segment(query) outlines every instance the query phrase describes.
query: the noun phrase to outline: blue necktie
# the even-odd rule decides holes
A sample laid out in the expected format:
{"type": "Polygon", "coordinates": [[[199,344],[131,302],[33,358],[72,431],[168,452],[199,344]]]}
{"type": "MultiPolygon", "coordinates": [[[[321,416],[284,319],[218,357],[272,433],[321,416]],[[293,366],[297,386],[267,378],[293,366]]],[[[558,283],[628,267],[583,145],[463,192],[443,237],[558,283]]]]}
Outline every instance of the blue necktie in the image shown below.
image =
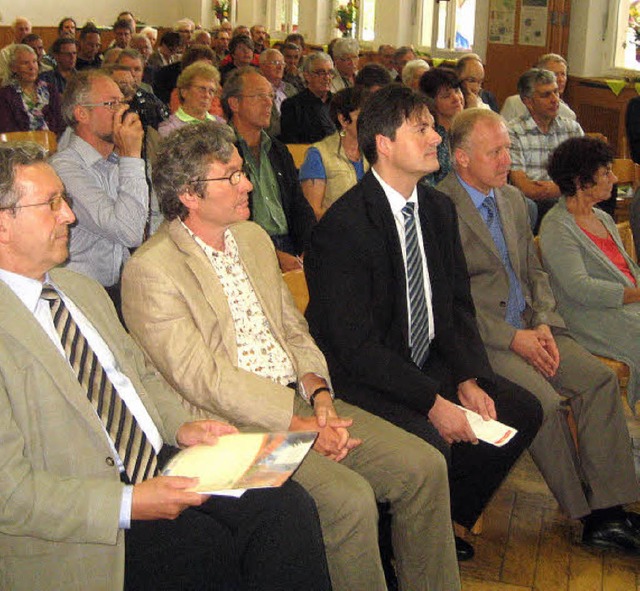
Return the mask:
{"type": "Polygon", "coordinates": [[[407,278],[409,297],[410,345],[412,361],[420,368],[427,358],[429,346],[429,320],[424,285],[422,258],[419,246],[415,218],[414,203],[407,203],[402,210],[404,222],[406,254],[407,278]]]}
{"type": "Polygon", "coordinates": [[[506,243],[502,229],[495,199],[493,195],[488,195],[480,207],[484,208],[486,216],[485,221],[499,253],[503,264],[507,272],[509,281],[509,293],[505,318],[507,322],[516,328],[523,328],[522,315],[525,308],[525,302],[520,283],[514,272],[508,253],[506,243]]]}

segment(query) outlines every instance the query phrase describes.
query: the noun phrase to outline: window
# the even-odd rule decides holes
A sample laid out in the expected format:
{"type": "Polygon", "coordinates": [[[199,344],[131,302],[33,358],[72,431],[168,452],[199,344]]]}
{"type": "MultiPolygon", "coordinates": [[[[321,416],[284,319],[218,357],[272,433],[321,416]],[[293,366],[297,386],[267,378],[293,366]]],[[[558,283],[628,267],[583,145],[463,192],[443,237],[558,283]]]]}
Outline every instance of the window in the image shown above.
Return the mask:
{"type": "Polygon", "coordinates": [[[422,24],[420,44],[436,49],[460,51],[473,49],[475,22],[476,0],[450,0],[446,1],[430,0],[422,0],[422,24]]]}
{"type": "Polygon", "coordinates": [[[358,16],[359,24],[359,31],[358,38],[364,41],[373,41],[375,38],[375,16],[376,0],[360,0],[359,18],[358,16]]]}
{"type": "Polygon", "coordinates": [[[615,67],[629,69],[640,69],[640,63],[636,60],[637,49],[640,49],[640,32],[640,0],[620,0],[617,26],[616,45],[614,61],[615,67]],[[634,29],[639,31],[637,35],[634,29]]]}
{"type": "Polygon", "coordinates": [[[276,7],[276,28],[284,33],[297,32],[298,28],[299,0],[277,0],[276,7]]]}

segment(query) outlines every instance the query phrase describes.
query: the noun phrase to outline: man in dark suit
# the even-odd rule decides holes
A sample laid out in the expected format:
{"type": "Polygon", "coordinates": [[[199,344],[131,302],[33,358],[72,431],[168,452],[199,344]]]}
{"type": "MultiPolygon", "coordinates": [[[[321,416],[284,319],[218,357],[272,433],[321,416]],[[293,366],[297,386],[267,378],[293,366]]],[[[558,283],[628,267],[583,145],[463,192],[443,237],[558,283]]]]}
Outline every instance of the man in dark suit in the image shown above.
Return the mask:
{"type": "Polygon", "coordinates": [[[571,518],[579,518],[584,522],[583,542],[589,545],[640,553],[639,516],[623,512],[621,505],[639,499],[630,445],[615,374],[573,340],[556,308],[556,303],[547,275],[541,267],[529,227],[523,195],[519,190],[506,184],[510,163],[510,138],[503,118],[486,110],[472,109],[458,115],[449,133],[455,169],[438,186],[456,205],[463,250],[471,278],[471,289],[477,312],[479,329],[493,370],[525,388],[540,400],[545,414],[544,423],[531,447],[531,454],[564,512],[571,518]],[[578,455],[566,427],[566,418],[559,393],[570,399],[578,427],[578,455]]]}
{"type": "Polygon", "coordinates": [[[434,130],[426,99],[405,87],[393,85],[377,92],[364,106],[358,120],[359,146],[373,168],[362,181],[334,204],[315,229],[304,265],[311,296],[307,314],[313,334],[328,360],[334,383],[349,401],[400,426],[437,446],[450,461],[450,483],[453,521],[471,528],[489,499],[537,431],[541,418],[540,406],[529,393],[493,374],[477,329],[466,266],[460,244],[455,211],[448,198],[437,191],[417,185],[420,178],[438,168],[437,149],[441,137],[434,130]],[[520,430],[514,439],[501,448],[478,442],[463,411],[456,403],[487,418],[496,418],[520,430]]]}

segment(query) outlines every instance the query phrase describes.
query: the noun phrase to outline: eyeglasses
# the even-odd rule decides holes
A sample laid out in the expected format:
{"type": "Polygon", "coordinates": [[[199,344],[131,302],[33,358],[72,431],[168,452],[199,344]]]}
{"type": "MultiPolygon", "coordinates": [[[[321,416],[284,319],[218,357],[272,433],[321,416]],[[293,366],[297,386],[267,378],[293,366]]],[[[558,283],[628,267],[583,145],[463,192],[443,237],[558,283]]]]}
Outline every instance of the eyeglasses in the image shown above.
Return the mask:
{"type": "Polygon", "coordinates": [[[112,111],[116,112],[121,105],[127,105],[128,107],[129,102],[125,99],[119,99],[121,100],[116,100],[100,102],[96,103],[83,103],[79,106],[90,107],[103,107],[107,108],[112,111]]]}
{"type": "Polygon", "coordinates": [[[284,67],[285,63],[284,61],[274,61],[270,62],[265,62],[265,65],[270,65],[278,67],[284,67]]]}
{"type": "Polygon", "coordinates": [[[335,70],[331,69],[332,70],[317,70],[309,72],[310,75],[317,77],[334,77],[335,73],[335,70]]]}
{"type": "Polygon", "coordinates": [[[214,96],[216,95],[218,91],[217,88],[213,88],[209,87],[193,85],[189,87],[201,93],[205,93],[214,96]]]}
{"type": "Polygon", "coordinates": [[[247,95],[246,94],[238,95],[244,98],[258,98],[263,100],[267,99],[273,101],[275,98],[275,93],[271,92],[272,93],[258,93],[247,95]]]}
{"type": "Polygon", "coordinates": [[[48,200],[33,204],[20,205],[16,205],[5,207],[0,207],[0,211],[7,210],[13,210],[41,206],[48,205],[51,211],[55,212],[59,211],[62,207],[63,202],[67,202],[67,198],[66,195],[57,195],[48,200]]]}
{"type": "Polygon", "coordinates": [[[360,59],[359,58],[358,56],[350,56],[346,55],[348,56],[342,56],[337,58],[338,60],[346,62],[356,62],[360,59]]]}
{"type": "Polygon", "coordinates": [[[225,177],[212,178],[204,179],[197,179],[188,182],[192,184],[204,182],[228,181],[231,186],[235,186],[239,184],[243,178],[247,178],[247,173],[242,170],[237,170],[232,172],[229,176],[225,177]]]}

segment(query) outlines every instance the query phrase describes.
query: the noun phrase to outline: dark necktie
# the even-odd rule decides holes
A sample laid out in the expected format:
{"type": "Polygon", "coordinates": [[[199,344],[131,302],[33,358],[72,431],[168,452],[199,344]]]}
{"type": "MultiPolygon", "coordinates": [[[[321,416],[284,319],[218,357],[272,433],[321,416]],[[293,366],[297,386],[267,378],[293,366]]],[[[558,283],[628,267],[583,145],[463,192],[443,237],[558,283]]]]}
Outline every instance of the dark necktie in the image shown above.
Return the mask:
{"type": "Polygon", "coordinates": [[[404,221],[408,290],[409,294],[410,339],[411,357],[418,367],[422,367],[428,353],[429,345],[429,320],[424,285],[422,258],[419,246],[415,218],[414,203],[407,203],[402,210],[404,221]]]}
{"type": "Polygon", "coordinates": [[[505,320],[510,324],[516,328],[523,328],[522,314],[526,304],[519,280],[516,276],[509,255],[505,239],[500,222],[497,204],[493,195],[488,195],[483,202],[481,206],[485,209],[486,215],[486,222],[507,273],[509,281],[509,292],[505,320]]]}
{"type": "Polygon", "coordinates": [[[92,349],[58,293],[51,286],[44,286],[41,297],[49,302],[55,327],[60,337],[65,354],[81,385],[87,391],[87,396],[103,424],[123,464],[130,483],[135,484],[154,476],[157,465],[157,454],[133,415],[117,392],[92,349]]]}

